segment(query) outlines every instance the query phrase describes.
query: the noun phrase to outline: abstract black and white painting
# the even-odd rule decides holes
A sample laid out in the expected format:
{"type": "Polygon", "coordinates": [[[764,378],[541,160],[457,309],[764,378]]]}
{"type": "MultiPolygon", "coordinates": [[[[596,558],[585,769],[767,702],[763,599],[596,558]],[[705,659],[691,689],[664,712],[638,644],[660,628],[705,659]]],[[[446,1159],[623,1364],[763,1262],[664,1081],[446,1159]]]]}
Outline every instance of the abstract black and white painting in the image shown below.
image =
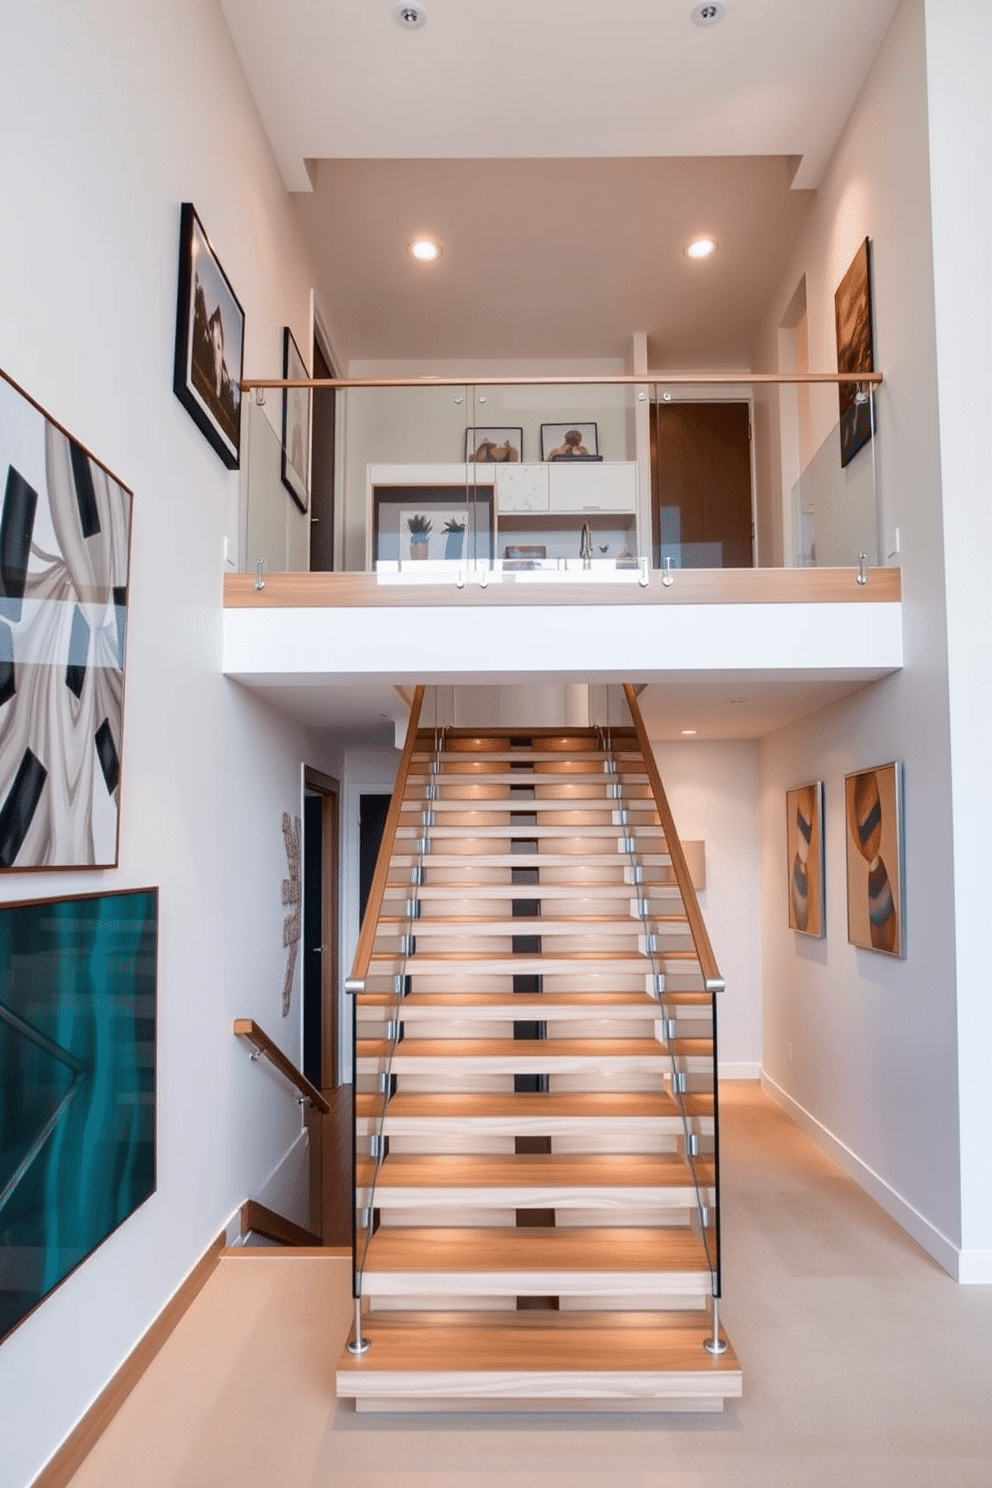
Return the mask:
{"type": "Polygon", "coordinates": [[[0,826],[0,870],[116,866],[118,847],[126,627],[132,494],[4,375],[0,373],[0,826]]]}

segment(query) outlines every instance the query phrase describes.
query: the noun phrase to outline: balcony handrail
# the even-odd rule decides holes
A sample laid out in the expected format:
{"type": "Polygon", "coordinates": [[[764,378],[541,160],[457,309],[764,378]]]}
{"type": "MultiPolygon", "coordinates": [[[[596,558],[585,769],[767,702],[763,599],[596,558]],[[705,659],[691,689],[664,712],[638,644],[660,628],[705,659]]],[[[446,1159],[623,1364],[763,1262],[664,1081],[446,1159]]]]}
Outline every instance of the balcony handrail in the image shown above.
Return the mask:
{"type": "Polygon", "coordinates": [[[415,687],[404,746],[384,827],[381,843],[353,963],[351,975],[346,982],[346,990],[353,992],[359,990],[368,972],[397,829],[403,805],[410,766],[416,742],[425,691],[424,684],[415,687]]]}
{"type": "Polygon", "coordinates": [[[733,373],[666,373],[659,370],[642,373],[561,375],[557,376],[516,376],[496,375],[340,378],[242,378],[239,385],[243,393],[256,390],[366,388],[562,386],[641,386],[652,383],[672,387],[771,385],[849,384],[880,385],[884,379],[882,372],[733,373]]]}
{"type": "Polygon", "coordinates": [[[253,1018],[236,1018],[233,1023],[233,1034],[246,1038],[258,1052],[253,1058],[263,1055],[281,1072],[316,1109],[327,1115],[332,1108],[321,1093],[291,1061],[253,1018]]]}
{"type": "Polygon", "coordinates": [[[675,877],[683,902],[705,987],[708,992],[722,991],[725,987],[699,906],[695,888],[660,775],[633,684],[624,682],[624,691],[642,755],[675,877]]]}

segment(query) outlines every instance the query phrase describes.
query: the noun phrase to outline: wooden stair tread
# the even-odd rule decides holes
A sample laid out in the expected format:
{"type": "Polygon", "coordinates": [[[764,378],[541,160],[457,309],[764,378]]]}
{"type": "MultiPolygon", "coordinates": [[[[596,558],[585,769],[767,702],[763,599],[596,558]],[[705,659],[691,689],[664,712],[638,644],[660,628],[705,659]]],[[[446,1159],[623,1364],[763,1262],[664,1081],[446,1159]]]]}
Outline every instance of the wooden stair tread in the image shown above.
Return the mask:
{"type": "Polygon", "coordinates": [[[662,1010],[656,999],[643,992],[588,992],[584,991],[547,993],[466,993],[455,990],[451,992],[412,992],[398,1001],[393,993],[361,993],[356,996],[359,1007],[372,1006],[395,1010],[401,1019],[416,1009],[467,1010],[505,1010],[508,1016],[514,1016],[524,1009],[538,1011],[564,1008],[596,1011],[602,1009],[609,1010],[634,1009],[649,1017],[662,1017],[662,1010]]]}
{"type": "Polygon", "coordinates": [[[521,769],[501,772],[463,771],[442,771],[430,774],[412,771],[408,776],[408,785],[436,784],[449,786],[478,785],[505,785],[509,787],[575,785],[599,785],[621,782],[625,784],[644,786],[648,784],[646,771],[627,771],[615,774],[605,770],[593,771],[545,771],[521,769]]]}
{"type": "MultiPolygon", "coordinates": [[[[407,841],[424,836],[438,840],[452,839],[475,840],[523,838],[531,840],[618,838],[629,834],[629,827],[618,824],[598,824],[552,825],[512,822],[495,825],[474,824],[446,826],[437,823],[429,826],[404,824],[396,828],[396,842],[407,841]]],[[[659,826],[647,824],[636,828],[639,833],[664,839],[663,829],[659,826]]]]}
{"type": "MultiPolygon", "coordinates": [[[[531,1058],[537,1056],[549,1059],[578,1055],[585,1057],[597,1054],[603,1057],[667,1057],[666,1046],[655,1039],[592,1038],[580,1039],[429,1039],[407,1037],[396,1044],[392,1054],[394,1062],[415,1058],[427,1058],[447,1060],[482,1058],[531,1058]]],[[[393,1047],[390,1041],[358,1039],[357,1058],[386,1058],[393,1047]]]]}
{"type": "Polygon", "coordinates": [[[378,1311],[368,1316],[364,1329],[374,1346],[360,1357],[344,1353],[338,1368],[349,1372],[398,1371],[441,1371],[557,1370],[628,1373],[655,1370],[725,1376],[739,1374],[740,1364],[732,1349],[713,1357],[702,1346],[712,1329],[705,1312],[575,1312],[504,1311],[480,1313],[421,1313],[378,1311]]]}
{"type": "MultiPolygon", "coordinates": [[[[563,1186],[590,1188],[683,1188],[692,1184],[694,1175],[685,1161],[675,1154],[447,1154],[389,1153],[379,1168],[376,1188],[380,1191],[395,1187],[429,1187],[433,1188],[563,1186]]],[[[701,1184],[713,1183],[713,1165],[708,1159],[696,1159],[696,1174],[701,1184]]],[[[375,1168],[375,1159],[361,1159],[356,1172],[362,1184],[368,1183],[375,1168]]]]}
{"type": "MultiPolygon", "coordinates": [[[[523,853],[440,853],[432,851],[425,860],[425,867],[459,867],[469,871],[473,866],[517,868],[528,867],[567,867],[573,869],[591,865],[597,867],[608,865],[613,868],[626,866],[624,859],[616,848],[609,851],[584,851],[580,854],[543,852],[523,853]]],[[[638,853],[641,866],[669,867],[672,860],[667,853],[638,853]]],[[[411,865],[420,858],[414,853],[394,852],[393,866],[411,865]]],[[[658,887],[668,886],[670,880],[660,880],[658,887]]],[[[619,829],[614,829],[611,834],[619,841],[619,829]]],[[[530,829],[529,837],[537,836],[534,829],[530,829]]],[[[652,887],[650,881],[638,887],[652,887]]],[[[517,897],[528,897],[523,893],[517,897]]],[[[536,887],[527,885],[520,888],[536,887]]],[[[504,838],[510,834],[503,832],[504,838]]]]}
{"type": "MultiPolygon", "coordinates": [[[[389,1098],[386,1117],[473,1117],[502,1116],[528,1118],[561,1117],[590,1118],[601,1121],[632,1117],[669,1117],[679,1114],[675,1099],[666,1093],[630,1092],[515,1092],[409,1093],[398,1091],[389,1098]]],[[[683,1096],[688,1113],[696,1118],[712,1115],[713,1101],[710,1095],[694,1095],[683,1096]]],[[[359,1094],[355,1097],[357,1114],[366,1117],[377,1117],[383,1106],[380,1095],[359,1094]]]]}
{"type": "Polygon", "coordinates": [[[581,1271],[615,1276],[620,1273],[657,1274],[672,1271],[710,1271],[705,1248],[696,1232],[682,1225],[669,1228],[584,1226],[547,1228],[479,1226],[470,1228],[381,1226],[369,1241],[364,1268],[367,1273],[400,1272],[436,1273],[581,1271]]]}
{"type": "MultiPolygon", "coordinates": [[[[430,884],[415,886],[408,881],[390,880],[386,885],[388,898],[399,897],[426,899],[493,898],[510,900],[523,898],[540,899],[574,899],[625,898],[632,901],[636,898],[659,898],[682,902],[677,886],[667,881],[635,885],[631,883],[581,881],[558,883],[517,884],[469,883],[463,887],[458,884],[430,884]]],[[[463,866],[468,866],[476,860],[468,858],[463,866]]]]}

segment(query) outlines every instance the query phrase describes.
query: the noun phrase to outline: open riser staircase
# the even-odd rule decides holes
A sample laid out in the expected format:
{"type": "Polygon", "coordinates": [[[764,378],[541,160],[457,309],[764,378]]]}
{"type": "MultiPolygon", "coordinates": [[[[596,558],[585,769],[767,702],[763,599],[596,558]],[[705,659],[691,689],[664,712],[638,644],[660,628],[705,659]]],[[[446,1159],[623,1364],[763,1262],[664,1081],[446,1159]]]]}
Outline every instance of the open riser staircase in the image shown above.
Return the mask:
{"type": "Polygon", "coordinates": [[[336,1387],[361,1409],[717,1409],[742,1389],[739,1365],[720,1332],[713,1298],[719,1289],[714,990],[704,973],[637,731],[558,730],[418,731],[410,734],[379,870],[381,899],[355,995],[356,1259],[360,1352],[344,1352],[336,1387]]]}

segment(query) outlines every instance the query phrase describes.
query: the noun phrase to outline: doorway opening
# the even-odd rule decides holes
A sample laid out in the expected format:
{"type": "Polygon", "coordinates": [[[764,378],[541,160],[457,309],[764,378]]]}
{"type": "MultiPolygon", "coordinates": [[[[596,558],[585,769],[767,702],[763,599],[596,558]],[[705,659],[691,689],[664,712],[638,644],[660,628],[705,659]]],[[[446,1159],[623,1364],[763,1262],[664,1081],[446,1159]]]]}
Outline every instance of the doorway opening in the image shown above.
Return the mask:
{"type": "MultiPolygon", "coordinates": [[[[316,572],[331,572],[334,565],[336,405],[336,390],[332,388],[313,389],[312,413],[311,491],[310,510],[310,570],[316,572]]],[[[313,344],[313,375],[317,380],[336,376],[315,333],[313,344]]]]}

